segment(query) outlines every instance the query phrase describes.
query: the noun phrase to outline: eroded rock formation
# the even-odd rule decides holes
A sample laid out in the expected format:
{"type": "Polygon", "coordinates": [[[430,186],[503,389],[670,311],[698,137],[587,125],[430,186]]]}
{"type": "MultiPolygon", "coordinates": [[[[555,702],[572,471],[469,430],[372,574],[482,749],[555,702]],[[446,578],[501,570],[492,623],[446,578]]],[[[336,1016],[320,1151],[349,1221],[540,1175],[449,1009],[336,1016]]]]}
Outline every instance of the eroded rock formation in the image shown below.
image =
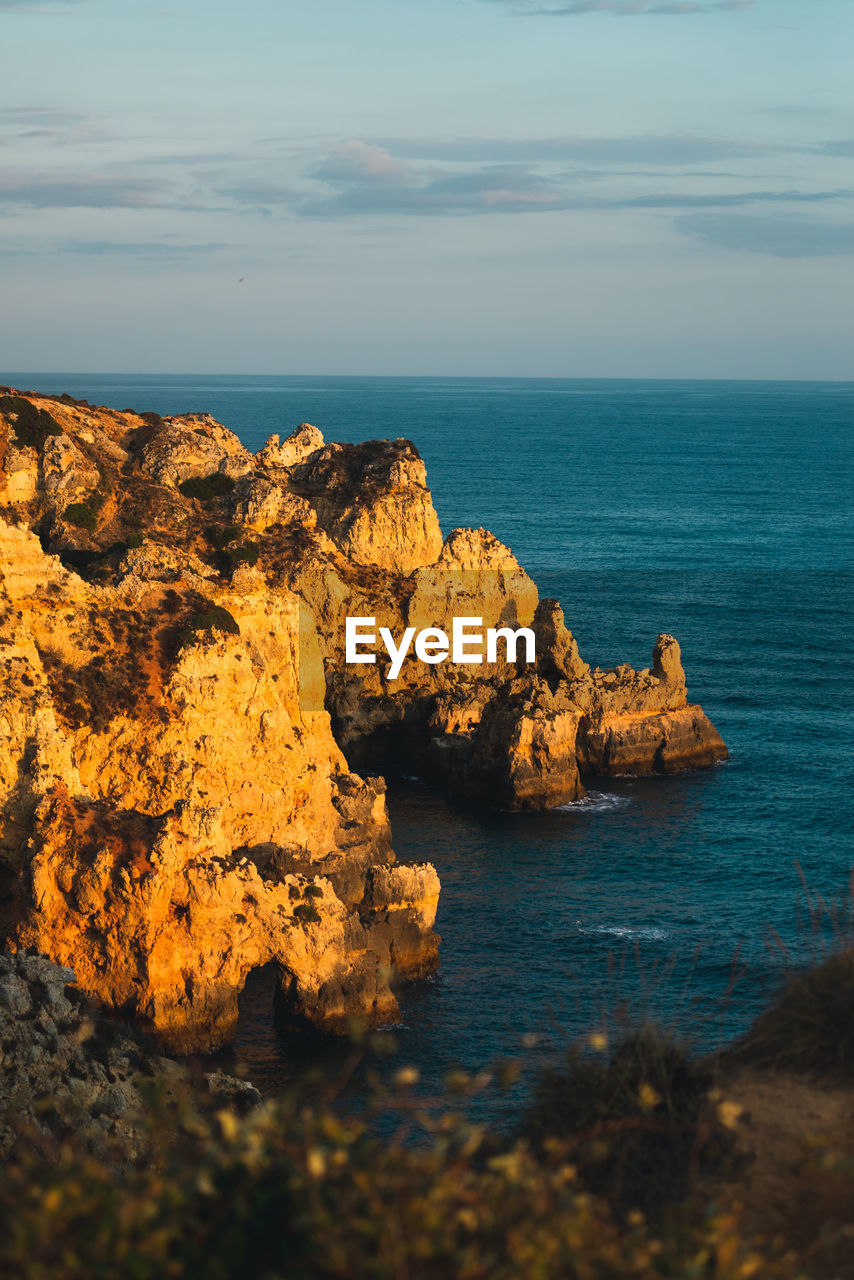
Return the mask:
{"type": "Polygon", "coordinates": [[[330,445],[309,425],[251,455],[232,432],[204,413],[171,419],[94,408],[82,401],[0,392],[0,642],[4,651],[0,723],[0,931],[10,946],[30,946],[75,970],[82,989],[145,1020],[174,1048],[206,1048],[229,1038],[239,993],[251,968],[275,960],[291,1011],[322,1027],[339,1030],[354,1013],[374,1023],[397,1017],[396,980],[428,973],[437,963],[436,908],[440,884],[433,866],[400,866],[392,851],[383,778],[353,773],[407,760],[466,797],[507,809],[552,807],[583,795],[581,773],[653,773],[711,764],[727,751],[701,709],[688,704],[679,648],[672,636],[659,637],[651,669],[590,670],[555,601],[544,601],[510,551],[484,530],[455,530],[443,542],[421,460],[408,440],[330,445]],[[393,683],[384,662],[354,668],[343,661],[346,616],[373,616],[378,627],[452,627],[453,616],[480,616],[485,627],[533,629],[538,661],[532,667],[500,650],[492,664],[427,666],[410,655],[393,683]]]}

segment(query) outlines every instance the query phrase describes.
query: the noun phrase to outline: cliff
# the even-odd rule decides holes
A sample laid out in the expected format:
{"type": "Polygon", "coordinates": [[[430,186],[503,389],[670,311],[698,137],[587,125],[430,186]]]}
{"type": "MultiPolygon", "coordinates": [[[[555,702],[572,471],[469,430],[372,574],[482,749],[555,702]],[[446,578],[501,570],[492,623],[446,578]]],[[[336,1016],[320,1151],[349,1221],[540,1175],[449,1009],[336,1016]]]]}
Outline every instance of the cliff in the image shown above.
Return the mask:
{"type": "Polygon", "coordinates": [[[92,407],[83,402],[6,391],[0,394],[0,639],[4,652],[0,717],[0,930],[9,947],[30,947],[74,969],[82,989],[143,1019],[173,1048],[207,1048],[229,1038],[239,993],[251,968],[275,960],[291,1014],[336,1031],[354,1014],[375,1023],[397,1018],[396,982],[428,973],[439,961],[434,922],[440,883],[432,865],[400,866],[392,850],[383,778],[351,772],[409,759],[461,795],[506,808],[545,808],[583,795],[581,773],[664,773],[712,763],[727,751],[700,708],[688,704],[678,644],[659,636],[650,670],[589,670],[554,601],[543,601],[509,550],[484,530],[455,530],[443,542],[419,455],[407,440],[329,445],[306,423],[284,442],[275,437],[254,457],[229,430],[204,413],[169,419],[92,407]],[[385,664],[356,667],[344,663],[345,616],[371,616],[398,635],[406,627],[450,626],[453,615],[479,615],[486,627],[531,626],[538,637],[537,668],[505,660],[468,667],[405,660],[398,681],[388,682],[385,664]]]}

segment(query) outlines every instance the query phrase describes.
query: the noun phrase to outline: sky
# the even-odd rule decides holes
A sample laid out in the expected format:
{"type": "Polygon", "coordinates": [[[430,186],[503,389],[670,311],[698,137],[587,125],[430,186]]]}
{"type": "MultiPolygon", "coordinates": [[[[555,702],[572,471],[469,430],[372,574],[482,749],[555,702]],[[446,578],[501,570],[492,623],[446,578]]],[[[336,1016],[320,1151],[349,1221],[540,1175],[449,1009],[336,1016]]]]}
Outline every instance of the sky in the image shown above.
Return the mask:
{"type": "Polygon", "coordinates": [[[191,0],[0,0],[0,368],[10,371],[575,377],[854,378],[854,4],[847,0],[462,0],[191,0]]]}

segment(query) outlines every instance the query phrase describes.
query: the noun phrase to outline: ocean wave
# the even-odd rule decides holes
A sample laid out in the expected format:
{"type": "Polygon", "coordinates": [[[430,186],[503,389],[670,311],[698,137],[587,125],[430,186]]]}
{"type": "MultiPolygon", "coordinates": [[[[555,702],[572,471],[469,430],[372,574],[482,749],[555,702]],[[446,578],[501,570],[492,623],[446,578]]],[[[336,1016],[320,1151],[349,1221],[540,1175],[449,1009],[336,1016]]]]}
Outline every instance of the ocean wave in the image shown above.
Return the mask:
{"type": "Polygon", "coordinates": [[[631,802],[631,797],[627,795],[589,791],[585,797],[556,807],[555,811],[573,812],[602,813],[614,812],[626,808],[631,802]]]}
{"type": "Polygon", "coordinates": [[[660,927],[656,926],[604,925],[588,926],[578,920],[577,928],[580,933],[586,936],[606,936],[624,940],[661,941],[667,938],[667,931],[660,927]]]}

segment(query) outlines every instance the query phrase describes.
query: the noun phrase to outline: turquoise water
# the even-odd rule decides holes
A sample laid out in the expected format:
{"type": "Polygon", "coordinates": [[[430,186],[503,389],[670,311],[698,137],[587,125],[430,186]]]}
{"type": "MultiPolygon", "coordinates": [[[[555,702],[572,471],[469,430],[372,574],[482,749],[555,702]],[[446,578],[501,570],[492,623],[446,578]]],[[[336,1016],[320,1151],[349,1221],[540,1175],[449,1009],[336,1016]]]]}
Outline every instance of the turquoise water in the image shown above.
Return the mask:
{"type": "MultiPolygon", "coordinates": [[[[798,921],[802,876],[813,891],[838,900],[852,870],[852,479],[854,384],[522,380],[130,377],[0,374],[0,381],[160,413],[212,411],[252,448],[308,419],[333,440],[405,436],[422,451],[442,528],[483,524],[509,544],[544,594],[558,596],[587,661],[647,666],[659,630],[680,638],[691,698],[704,706],[731,749],[731,762],[713,771],[675,778],[597,783],[589,801],[562,811],[519,817],[454,809],[417,780],[395,787],[390,798],[397,855],[435,861],[444,885],[437,925],[443,937],[441,972],[406,995],[399,1051],[432,1081],[453,1061],[473,1066],[519,1052],[526,1033],[581,1034],[621,998],[637,1010],[644,1002],[706,1045],[741,1031],[780,976],[780,940],[797,956],[806,949],[798,921]]],[[[272,1032],[268,1016],[270,989],[262,975],[248,989],[238,1048],[259,1083],[276,1088],[294,1060],[318,1056],[318,1046],[272,1032]]]]}

